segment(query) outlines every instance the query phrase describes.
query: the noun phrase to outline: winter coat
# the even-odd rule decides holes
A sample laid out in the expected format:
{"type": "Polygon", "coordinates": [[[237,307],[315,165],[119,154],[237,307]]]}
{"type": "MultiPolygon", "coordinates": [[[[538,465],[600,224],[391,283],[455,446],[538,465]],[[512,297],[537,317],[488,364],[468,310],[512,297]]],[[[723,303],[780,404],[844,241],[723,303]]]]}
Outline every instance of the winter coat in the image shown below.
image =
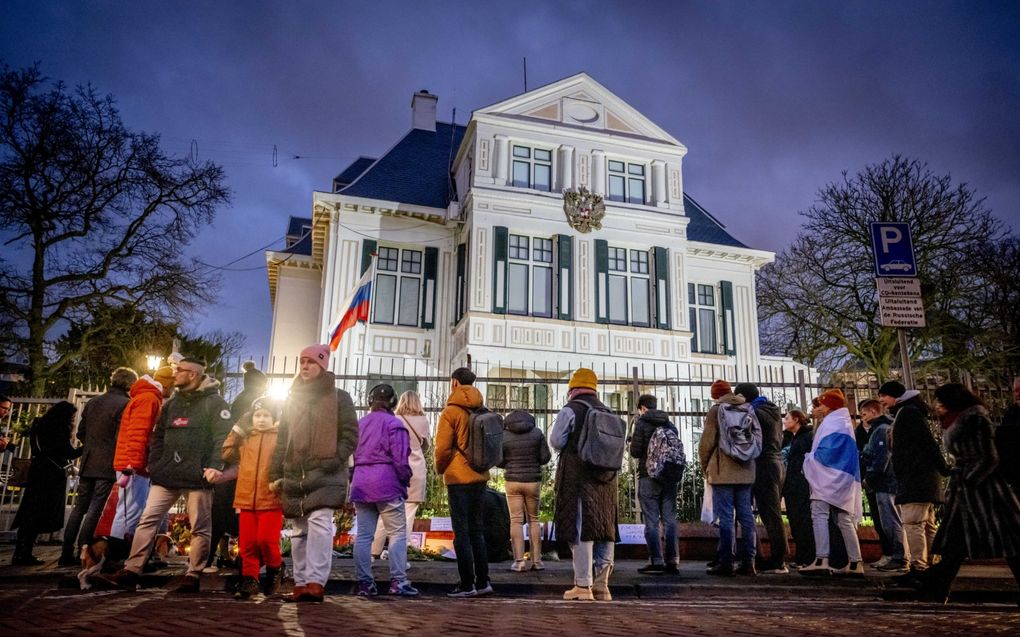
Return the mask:
{"type": "Polygon", "coordinates": [[[35,420],[28,434],[32,453],[27,482],[12,528],[26,526],[41,534],[58,531],[64,526],[67,479],[64,468],[71,460],[80,456],[83,449],[73,447],[70,442],[74,408],[70,403],[63,402],[55,405],[46,413],[35,420]]]}
{"type": "Polygon", "coordinates": [[[479,391],[474,386],[460,385],[451,392],[446,405],[440,416],[435,439],[435,466],[437,473],[442,474],[445,485],[470,484],[489,481],[490,476],[489,471],[479,473],[472,469],[463,451],[467,448],[470,411],[483,405],[483,400],[479,391]]]}
{"type": "Polygon", "coordinates": [[[168,489],[199,489],[212,487],[203,478],[205,468],[222,468],[221,451],[223,442],[231,428],[233,421],[226,402],[219,394],[220,384],[216,379],[205,375],[197,389],[190,391],[179,390],[165,403],[152,436],[149,458],[149,472],[153,483],[168,489]]]}
{"type": "Polygon", "coordinates": [[[896,479],[892,464],[888,441],[889,433],[891,429],[891,422],[886,416],[881,416],[873,420],[868,441],[861,454],[860,458],[862,477],[867,484],[863,485],[868,492],[875,493],[879,492],[895,494],[897,489],[896,479]]]}
{"type": "Polygon", "coordinates": [[[80,477],[85,478],[100,479],[113,481],[115,477],[113,466],[119,428],[122,414],[129,401],[128,392],[118,387],[111,387],[107,392],[88,401],[83,409],[81,420],[78,426],[77,437],[83,447],[80,465],[80,477]]]}
{"type": "Polygon", "coordinates": [[[278,426],[262,430],[253,428],[250,411],[234,426],[224,441],[221,456],[225,464],[238,466],[234,497],[232,506],[238,509],[252,511],[275,510],[281,509],[282,505],[278,496],[270,491],[269,486],[270,467],[278,436],[278,426]]]}
{"type": "Polygon", "coordinates": [[[542,431],[536,427],[535,420],[531,414],[522,410],[511,411],[504,420],[503,447],[503,460],[498,466],[505,470],[506,482],[533,483],[540,482],[542,478],[542,467],[551,460],[551,452],[542,431]]]}
{"type": "Polygon", "coordinates": [[[899,505],[911,503],[939,503],[943,501],[941,475],[948,475],[948,467],[928,424],[928,409],[915,389],[905,393],[890,410],[894,417],[892,428],[892,462],[897,484],[896,501],[899,505]]]}
{"type": "Polygon", "coordinates": [[[346,501],[348,482],[347,463],[356,445],[358,433],[356,412],[349,394],[335,387],[335,374],[325,371],[310,381],[295,380],[284,409],[270,473],[270,481],[282,480],[280,494],[285,516],[289,518],[302,517],[320,508],[339,509],[346,501]]]}
{"type": "Polygon", "coordinates": [[[785,498],[796,499],[801,502],[807,502],[810,498],[810,488],[803,471],[804,456],[811,450],[813,439],[813,427],[809,425],[802,425],[791,439],[788,445],[783,449],[786,465],[786,476],[783,486],[782,494],[785,498]]]}
{"type": "Polygon", "coordinates": [[[725,454],[719,446],[719,435],[718,412],[721,404],[742,405],[745,401],[743,396],[731,393],[723,396],[708,411],[699,445],[699,458],[702,470],[708,483],[714,485],[741,485],[755,483],[756,460],[752,459],[745,462],[740,462],[725,454]]]}
{"type": "Polygon", "coordinates": [[[763,396],[759,396],[751,402],[762,430],[762,451],[757,463],[767,460],[778,461],[781,465],[781,454],[783,433],[782,420],[782,413],[779,407],[763,396]]]}
{"type": "Polygon", "coordinates": [[[998,456],[1007,460],[999,464],[998,471],[1011,486],[1015,494],[1020,498],[1020,463],[1014,460],[1020,457],[1020,404],[1014,404],[1004,413],[1001,423],[995,430],[995,439],[998,456]]]}
{"type": "MultiPolygon", "coordinates": [[[[578,442],[586,414],[592,406],[603,406],[595,394],[584,394],[570,400],[557,416],[553,431],[564,430],[568,432],[565,442],[560,448],[555,481],[555,503],[554,518],[557,540],[573,543],[581,541],[601,541],[618,542],[618,486],[617,473],[594,470],[581,460],[578,449],[578,442]],[[576,531],[580,517],[580,538],[576,531]]],[[[558,440],[553,434],[550,440],[558,440]]]]}
{"type": "Polygon", "coordinates": [[[410,436],[402,421],[386,410],[368,412],[358,423],[359,433],[358,444],[354,454],[354,469],[351,487],[351,501],[358,503],[382,503],[406,499],[407,488],[410,483],[412,472],[408,459],[410,454],[410,436]]]}
{"type": "Polygon", "coordinates": [[[993,426],[984,407],[974,406],[961,412],[956,419],[943,433],[946,448],[956,461],[949,482],[942,520],[934,542],[934,552],[943,553],[947,542],[963,540],[965,555],[971,558],[1020,557],[1020,498],[997,470],[1001,462],[1016,463],[1017,457],[1000,458],[996,449],[993,426]]]}
{"type": "Polygon", "coordinates": [[[661,428],[667,428],[677,432],[676,428],[670,421],[666,413],[657,409],[649,409],[637,419],[631,439],[629,451],[632,458],[636,460],[638,465],[638,478],[648,477],[646,462],[647,449],[650,441],[656,429],[661,428]]]}
{"type": "Polygon", "coordinates": [[[408,487],[407,502],[420,503],[425,501],[426,496],[428,464],[425,455],[429,445],[429,425],[427,419],[424,415],[396,415],[408,431],[410,438],[410,455],[408,460],[412,473],[411,481],[408,487]]]}
{"type": "Polygon", "coordinates": [[[144,376],[131,385],[130,398],[122,414],[113,461],[113,468],[117,471],[122,471],[130,466],[139,476],[148,476],[148,457],[150,440],[158,419],[163,399],[161,390],[148,376],[144,376]]]}

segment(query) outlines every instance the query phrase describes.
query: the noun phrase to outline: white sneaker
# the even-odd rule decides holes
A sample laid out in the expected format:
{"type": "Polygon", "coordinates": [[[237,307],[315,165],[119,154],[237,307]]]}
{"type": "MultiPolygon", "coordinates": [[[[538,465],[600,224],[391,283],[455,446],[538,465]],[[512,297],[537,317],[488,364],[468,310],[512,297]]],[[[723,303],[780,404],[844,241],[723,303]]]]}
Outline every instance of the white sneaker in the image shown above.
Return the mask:
{"type": "Polygon", "coordinates": [[[514,561],[510,567],[510,570],[516,572],[523,572],[529,570],[530,567],[528,563],[522,559],[514,561]]]}
{"type": "Polygon", "coordinates": [[[875,562],[869,564],[869,567],[877,569],[888,564],[892,559],[892,557],[883,555],[880,559],[875,562]]]}
{"type": "Polygon", "coordinates": [[[210,575],[218,573],[219,569],[216,565],[211,565],[202,569],[201,573],[208,575],[210,575]]]}

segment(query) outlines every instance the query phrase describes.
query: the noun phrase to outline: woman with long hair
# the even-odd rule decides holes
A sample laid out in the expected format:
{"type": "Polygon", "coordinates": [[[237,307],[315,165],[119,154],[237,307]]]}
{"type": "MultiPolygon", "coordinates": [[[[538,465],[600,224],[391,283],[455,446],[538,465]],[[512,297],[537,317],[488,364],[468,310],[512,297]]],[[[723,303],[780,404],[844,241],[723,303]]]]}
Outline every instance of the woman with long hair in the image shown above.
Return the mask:
{"type": "Polygon", "coordinates": [[[815,546],[811,516],[810,487],[804,475],[803,466],[805,456],[811,449],[813,438],[813,428],[808,417],[803,411],[794,409],[785,414],[782,421],[784,430],[791,434],[790,442],[781,450],[786,464],[786,476],[782,491],[790,526],[790,530],[796,547],[795,566],[806,566],[815,559],[815,546]]]}

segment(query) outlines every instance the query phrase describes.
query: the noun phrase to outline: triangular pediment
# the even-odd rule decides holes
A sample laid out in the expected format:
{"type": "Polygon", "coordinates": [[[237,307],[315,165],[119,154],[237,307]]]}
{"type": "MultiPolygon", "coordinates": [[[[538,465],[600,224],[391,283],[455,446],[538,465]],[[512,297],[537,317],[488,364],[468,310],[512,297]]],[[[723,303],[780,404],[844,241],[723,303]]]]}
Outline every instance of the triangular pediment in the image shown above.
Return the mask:
{"type": "Polygon", "coordinates": [[[646,138],[678,146],[682,148],[683,144],[584,72],[575,75],[475,111],[475,115],[482,115],[548,122],[646,138]]]}

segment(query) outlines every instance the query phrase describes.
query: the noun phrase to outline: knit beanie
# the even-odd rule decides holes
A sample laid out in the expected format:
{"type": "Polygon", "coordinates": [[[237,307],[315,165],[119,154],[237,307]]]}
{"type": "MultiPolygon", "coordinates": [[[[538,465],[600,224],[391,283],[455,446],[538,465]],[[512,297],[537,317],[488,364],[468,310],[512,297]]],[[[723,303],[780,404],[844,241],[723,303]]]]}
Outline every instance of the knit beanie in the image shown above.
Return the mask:
{"type": "Polygon", "coordinates": [[[846,407],[846,401],[843,392],[839,389],[830,389],[821,394],[818,398],[820,404],[825,406],[832,410],[836,410],[846,407]]]}
{"type": "Polygon", "coordinates": [[[585,368],[579,368],[572,375],[568,385],[568,389],[572,390],[576,388],[585,388],[593,390],[597,390],[597,378],[595,374],[591,369],[585,368]]]}
{"type": "Polygon", "coordinates": [[[905,394],[906,390],[905,386],[898,381],[890,380],[883,384],[878,391],[878,395],[885,395],[897,399],[901,397],[905,394]]]}
{"type": "Polygon", "coordinates": [[[759,397],[759,389],[752,383],[740,383],[734,388],[733,392],[744,397],[747,402],[750,402],[759,397]]]}
{"type": "Polygon", "coordinates": [[[308,346],[301,351],[300,358],[310,358],[322,367],[323,370],[327,370],[330,354],[330,352],[327,346],[319,344],[314,344],[308,346]]]}
{"type": "Polygon", "coordinates": [[[283,406],[281,402],[268,395],[264,395],[257,398],[252,402],[251,411],[253,413],[258,410],[263,409],[271,413],[274,422],[278,421],[282,415],[283,406]]]}
{"type": "Polygon", "coordinates": [[[264,373],[256,368],[255,362],[250,360],[243,363],[242,368],[244,370],[243,377],[243,385],[245,389],[252,388],[264,388],[267,382],[267,378],[264,373]]]}
{"type": "Polygon", "coordinates": [[[174,375],[173,368],[169,366],[165,366],[159,368],[152,377],[154,381],[158,382],[164,388],[172,388],[174,385],[174,375]]]}
{"type": "Polygon", "coordinates": [[[711,397],[713,400],[717,400],[723,396],[732,393],[732,387],[727,381],[719,379],[714,382],[711,386],[711,397]]]}

